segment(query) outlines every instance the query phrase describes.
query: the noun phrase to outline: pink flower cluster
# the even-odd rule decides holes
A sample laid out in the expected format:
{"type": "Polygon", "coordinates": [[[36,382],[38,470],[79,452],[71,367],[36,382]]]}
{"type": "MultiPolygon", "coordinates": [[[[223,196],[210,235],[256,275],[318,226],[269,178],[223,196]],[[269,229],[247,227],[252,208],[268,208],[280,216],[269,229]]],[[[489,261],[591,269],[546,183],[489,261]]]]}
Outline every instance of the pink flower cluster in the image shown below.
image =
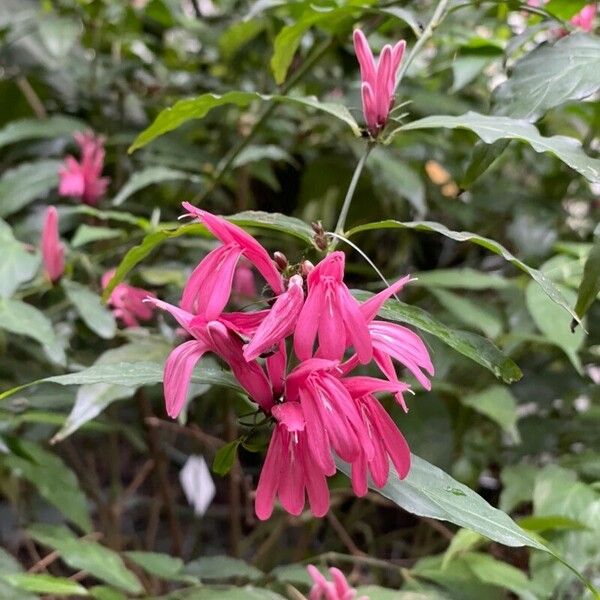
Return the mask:
{"type": "Polygon", "coordinates": [[[364,117],[369,131],[372,137],[376,137],[386,124],[393,104],[397,73],[407,44],[402,40],[392,46],[386,44],[376,62],[365,35],[360,29],[356,29],[353,36],[355,52],[360,68],[362,84],[361,91],[364,117]]]}
{"type": "MultiPolygon", "coordinates": [[[[151,319],[153,315],[153,307],[144,301],[148,298],[153,298],[154,295],[141,288],[132,286],[124,283],[118,283],[111,293],[108,303],[115,317],[121,321],[125,327],[139,327],[139,321],[146,321],[151,319]]],[[[104,290],[115,274],[115,268],[103,274],[101,283],[104,290]]]]}
{"type": "Polygon", "coordinates": [[[72,156],[67,156],[63,165],[59,171],[59,195],[80,198],[83,203],[94,206],[104,194],[109,182],[108,177],[101,177],[105,154],[102,138],[94,136],[91,132],[78,132],[74,134],[74,138],[80,148],[81,158],[79,162],[72,156]]]}
{"type": "Polygon", "coordinates": [[[392,393],[404,409],[404,394],[410,387],[398,379],[394,359],[409,370],[426,389],[431,388],[426,373],[433,374],[433,368],[425,345],[417,335],[405,327],[374,319],[382,304],[410,280],[405,277],[361,304],[352,296],[344,281],[344,253],[332,252],[314,267],[307,263],[295,270],[287,268],[285,278],[264,248],[252,236],[228,221],[184,202],[187,215],[198,218],[222,244],[207,255],[188,278],[179,307],[151,297],[146,301],[170,313],[192,338],[174,349],[165,363],[164,386],[166,408],[170,417],[176,417],[184,407],[193,369],[205,353],[214,353],[228,364],[237,380],[262,411],[273,419],[275,426],[258,484],[255,507],[259,519],[270,517],[277,497],[286,511],[297,516],[304,508],[306,495],[314,516],[323,516],[330,506],[327,478],[336,472],[334,455],[351,464],[353,489],[359,497],[367,493],[368,474],[379,488],[387,483],[390,459],[400,477],[406,477],[410,467],[410,451],[402,434],[374,395],[379,392],[392,393]],[[270,308],[251,312],[227,312],[237,265],[244,259],[253,265],[266,281],[274,294],[270,308]],[[357,366],[374,363],[383,377],[351,374],[357,366]],[[286,339],[292,336],[295,359],[288,355],[286,339]]]}
{"type": "Polygon", "coordinates": [[[344,575],[339,569],[332,567],[329,570],[333,581],[328,581],[318,569],[313,565],[308,565],[307,570],[314,583],[309,593],[308,600],[370,600],[367,596],[356,597],[357,592],[348,583],[344,575]]]}

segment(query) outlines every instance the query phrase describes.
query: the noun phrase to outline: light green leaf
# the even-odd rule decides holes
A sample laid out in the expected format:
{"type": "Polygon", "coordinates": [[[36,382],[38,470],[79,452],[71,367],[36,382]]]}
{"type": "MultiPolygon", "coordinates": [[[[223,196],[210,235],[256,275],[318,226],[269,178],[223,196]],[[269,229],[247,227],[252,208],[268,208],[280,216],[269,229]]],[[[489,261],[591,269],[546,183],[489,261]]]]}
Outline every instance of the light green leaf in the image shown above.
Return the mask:
{"type": "Polygon", "coordinates": [[[43,313],[34,307],[18,300],[0,298],[0,329],[4,329],[12,333],[25,336],[33,339],[40,343],[48,357],[54,362],[62,365],[66,364],[66,356],[61,342],[55,334],[51,323],[43,313]]]}
{"type": "MultiPolygon", "coordinates": [[[[122,281],[133,268],[143,260],[158,246],[167,240],[185,235],[207,235],[207,230],[201,223],[190,223],[174,229],[164,229],[147,234],[140,244],[130,249],[119,264],[113,277],[103,292],[103,300],[107,300],[115,286],[122,281]]],[[[270,213],[259,211],[247,211],[228,217],[230,221],[242,227],[254,227],[260,229],[266,229],[285,233],[301,239],[304,243],[312,245],[313,241],[313,230],[301,220],[276,213],[270,213]]]]}
{"type": "MultiPolygon", "coordinates": [[[[600,88],[600,38],[582,33],[576,33],[561,38],[554,44],[541,44],[516,63],[507,81],[498,87],[494,92],[495,112],[519,119],[536,120],[550,109],[572,100],[578,100],[588,97],[600,88]]],[[[549,11],[553,0],[545,8],[549,11]]]]}
{"type": "Polygon", "coordinates": [[[0,179],[0,217],[5,217],[15,213],[34,200],[46,196],[51,189],[57,187],[59,179],[58,172],[61,162],[53,160],[42,160],[37,162],[25,163],[5,172],[0,179]]]}
{"type": "Polygon", "coordinates": [[[22,437],[11,442],[11,454],[0,456],[0,461],[17,477],[26,479],[36,488],[41,496],[65,515],[65,517],[86,532],[90,531],[92,526],[88,511],[86,498],[79,486],[78,480],[72,472],[57,455],[44,449],[37,444],[22,437]]]}
{"type": "Polygon", "coordinates": [[[186,180],[190,182],[199,182],[203,179],[197,175],[161,166],[151,166],[141,171],[135,172],[120,190],[118,194],[113,198],[112,203],[115,206],[119,206],[128,198],[141,189],[153,184],[168,181],[186,180]]]}
{"type": "Polygon", "coordinates": [[[469,529],[459,529],[453,537],[449,545],[444,554],[442,564],[442,569],[446,569],[454,558],[478,547],[485,539],[481,534],[469,529]]]}
{"type": "Polygon", "coordinates": [[[538,468],[532,465],[527,464],[508,465],[502,469],[501,478],[503,485],[503,489],[500,498],[499,505],[500,509],[506,512],[511,512],[521,504],[527,502],[531,501],[534,487],[535,478],[538,472],[538,468]]]}
{"type": "Polygon", "coordinates": [[[89,592],[80,584],[65,577],[57,577],[47,574],[32,574],[18,573],[16,574],[4,575],[0,577],[8,583],[13,586],[26,591],[43,594],[49,594],[65,596],[87,596],[89,592]]]}
{"type": "MultiPolygon", "coordinates": [[[[490,370],[494,375],[509,384],[522,378],[522,373],[518,366],[506,355],[501,352],[492,342],[476,334],[468,332],[451,329],[435,319],[427,312],[419,307],[394,300],[388,300],[380,311],[379,316],[389,320],[408,324],[433,335],[455,350],[490,370]]],[[[363,291],[353,291],[353,295],[362,302],[373,295],[363,291]]]]}
{"type": "Polygon", "coordinates": [[[66,295],[88,327],[102,338],[111,339],[116,334],[116,323],[112,312],[102,305],[100,297],[88,288],[74,281],[64,279],[61,283],[66,295]]]}
{"type": "Polygon", "coordinates": [[[79,120],[61,115],[53,115],[46,119],[23,119],[11,121],[0,130],[0,148],[6,145],[22,141],[37,139],[53,139],[63,136],[69,136],[76,132],[85,128],[85,124],[79,120]]]}
{"type": "MultiPolygon", "coordinates": [[[[585,6],[589,4],[588,0],[549,0],[549,2],[544,5],[544,9],[549,13],[563,20],[567,20],[574,16],[585,6]]],[[[573,36],[578,34],[572,34],[573,36]]]]}
{"type": "Polygon", "coordinates": [[[519,525],[527,530],[539,533],[547,531],[573,530],[578,531],[583,531],[589,529],[586,525],[577,520],[559,515],[549,515],[539,516],[533,515],[528,517],[524,517],[518,520],[519,525]]]}
{"type": "Polygon", "coordinates": [[[114,588],[107,586],[94,586],[89,589],[89,591],[92,597],[96,600],[127,600],[126,596],[120,591],[114,588]]]}
{"type": "Polygon", "coordinates": [[[330,102],[321,102],[315,97],[288,96],[276,95],[263,95],[253,92],[232,91],[221,95],[207,93],[195,98],[180,100],[171,107],[161,111],[153,123],[136,138],[130,148],[129,152],[135,151],[160,136],[179,127],[186,122],[195,119],[201,119],[213,109],[225,105],[232,104],[242,107],[246,107],[252,102],[257,100],[279,102],[304,105],[325,112],[341,120],[350,126],[355,135],[360,136],[360,128],[348,110],[344,105],[330,102]]]}
{"type": "MultiPolygon", "coordinates": [[[[584,316],[600,292],[600,237],[590,251],[584,266],[583,278],[579,287],[576,304],[575,305],[575,311],[580,318],[584,316]]],[[[573,332],[577,324],[576,320],[571,322],[571,329],[573,332]]]]}
{"type": "Polygon", "coordinates": [[[78,248],[87,244],[93,242],[122,237],[125,233],[123,229],[105,227],[93,226],[82,224],[77,229],[72,239],[70,244],[72,248],[78,248]]]}
{"type": "Polygon", "coordinates": [[[538,270],[530,267],[517,258],[499,243],[491,239],[470,232],[449,230],[445,225],[430,221],[421,221],[403,222],[392,220],[387,220],[358,226],[347,232],[345,236],[350,237],[360,232],[372,230],[391,228],[408,229],[438,233],[456,241],[463,242],[468,241],[483,247],[500,256],[527,274],[539,285],[552,301],[564,308],[574,318],[578,321],[580,320],[571,308],[573,304],[563,295],[561,291],[545,274],[538,270]]]}
{"type": "Polygon", "coordinates": [[[37,253],[32,253],[26,250],[23,244],[14,238],[11,228],[0,218],[0,246],[2,249],[2,260],[0,260],[0,298],[10,298],[20,285],[32,279],[38,270],[40,263],[40,255],[37,253]]]}
{"type": "Polygon", "coordinates": [[[480,303],[446,290],[433,288],[430,291],[443,306],[456,318],[466,325],[472,328],[477,329],[490,338],[495,338],[502,332],[503,326],[499,313],[491,306],[480,303]]]}
{"type": "Polygon", "coordinates": [[[229,61],[247,44],[260,34],[265,28],[266,22],[262,20],[244,20],[235,22],[229,27],[224,32],[220,37],[218,43],[219,48],[225,60],[229,61]]]}
{"type": "Polygon", "coordinates": [[[86,571],[91,575],[113,586],[132,594],[138,594],[142,592],[143,588],[136,575],[127,569],[120,556],[115,552],[93,541],[82,539],[77,539],[67,534],[68,530],[57,526],[35,525],[28,530],[31,537],[43,545],[48,546],[55,550],[60,554],[62,561],[73,569],[86,571]]]}
{"type": "MultiPolygon", "coordinates": [[[[545,295],[538,286],[531,283],[527,286],[526,295],[526,302],[527,308],[538,328],[549,341],[563,350],[579,374],[583,372],[581,361],[577,353],[584,341],[586,333],[581,329],[572,332],[569,326],[569,321],[564,312],[545,295]]],[[[569,301],[571,305],[575,305],[575,292],[565,287],[557,284],[563,295],[569,301]]]]}
{"type": "Polygon", "coordinates": [[[124,553],[124,556],[138,565],[153,576],[168,580],[179,581],[198,582],[196,578],[183,574],[184,566],[184,562],[179,558],[162,553],[138,551],[129,551],[124,553]]]}
{"type": "Polygon", "coordinates": [[[493,385],[479,392],[461,396],[461,402],[494,421],[505,431],[510,435],[517,444],[521,440],[516,425],[518,417],[517,412],[517,401],[507,387],[499,385],[493,385]]]}
{"type": "Polygon", "coordinates": [[[50,55],[58,59],[64,59],[70,51],[77,40],[83,29],[81,22],[77,20],[52,14],[47,14],[40,17],[38,21],[38,28],[41,39],[50,55]]]}
{"type": "Polygon", "coordinates": [[[503,116],[491,116],[483,115],[473,112],[469,112],[461,116],[441,115],[426,117],[402,126],[398,131],[408,131],[433,128],[466,129],[471,130],[485,142],[490,144],[503,139],[516,139],[527,143],[538,153],[551,153],[592,182],[600,183],[600,159],[590,157],[583,152],[581,142],[573,138],[560,135],[549,137],[542,136],[534,125],[524,120],[519,120],[503,116]]]}
{"type": "MultiPolygon", "coordinates": [[[[468,487],[458,482],[443,471],[417,456],[411,455],[411,468],[407,477],[401,481],[390,464],[390,475],[387,485],[380,489],[371,487],[404,509],[413,514],[447,521],[479,533],[492,540],[508,546],[528,546],[543,550],[547,549],[538,540],[522,529],[506,514],[492,506],[475,492],[468,487]]],[[[348,475],[350,471],[348,465],[338,460],[338,469],[348,475]]]]}
{"type": "Polygon", "coordinates": [[[285,600],[285,598],[279,594],[268,589],[251,586],[233,587],[219,585],[214,587],[202,585],[181,589],[171,593],[166,596],[156,597],[151,600],[254,600],[285,600]]]}
{"type": "Polygon", "coordinates": [[[417,38],[421,37],[423,25],[419,22],[414,13],[407,9],[402,7],[391,6],[379,9],[376,11],[386,15],[392,16],[406,23],[410,27],[417,38]]]}
{"type": "Polygon", "coordinates": [[[198,577],[202,581],[225,581],[233,579],[241,579],[251,581],[262,579],[264,577],[264,573],[255,567],[239,559],[223,555],[203,557],[192,561],[185,566],[185,573],[198,577]]]}

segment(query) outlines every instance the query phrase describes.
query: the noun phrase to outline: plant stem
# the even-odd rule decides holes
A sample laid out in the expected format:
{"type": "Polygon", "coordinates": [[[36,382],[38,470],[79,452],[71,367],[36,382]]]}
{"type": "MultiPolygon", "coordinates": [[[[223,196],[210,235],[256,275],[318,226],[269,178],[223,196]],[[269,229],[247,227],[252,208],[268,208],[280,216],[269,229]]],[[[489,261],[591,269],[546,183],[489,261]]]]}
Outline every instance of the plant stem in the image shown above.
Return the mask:
{"type": "MultiPolygon", "coordinates": [[[[237,157],[249,144],[263,125],[275,110],[276,104],[271,101],[262,111],[247,136],[237,143],[218,165],[209,186],[195,197],[192,202],[199,203],[211,193],[218,185],[237,157]]],[[[286,94],[322,57],[332,46],[334,42],[334,38],[330,38],[323,41],[306,60],[302,65],[287,81],[281,88],[279,94],[286,94]]]]}
{"type": "Polygon", "coordinates": [[[429,40],[435,30],[441,23],[446,15],[446,11],[450,0],[439,0],[439,1],[428,24],[422,34],[417,40],[406,58],[403,62],[397,75],[396,89],[397,89],[408,68],[425,43],[429,40]]]}
{"type": "MultiPolygon", "coordinates": [[[[351,203],[359,180],[361,174],[373,145],[372,143],[368,143],[365,152],[357,164],[350,183],[339,215],[335,230],[335,233],[339,234],[343,234],[346,220],[351,203]]],[[[337,246],[337,240],[333,240],[332,247],[337,246]]]]}

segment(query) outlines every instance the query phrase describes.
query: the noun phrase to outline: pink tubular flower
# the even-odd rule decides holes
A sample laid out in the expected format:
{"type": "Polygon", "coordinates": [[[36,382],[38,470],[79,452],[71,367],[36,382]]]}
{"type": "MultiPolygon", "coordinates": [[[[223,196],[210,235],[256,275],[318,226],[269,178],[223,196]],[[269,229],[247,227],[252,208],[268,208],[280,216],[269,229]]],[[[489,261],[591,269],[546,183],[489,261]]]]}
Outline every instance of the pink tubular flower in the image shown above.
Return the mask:
{"type": "Polygon", "coordinates": [[[255,239],[240,228],[224,219],[197,208],[185,201],[183,205],[188,215],[199,219],[224,245],[209,253],[200,263],[192,273],[185,287],[181,301],[182,308],[191,312],[202,315],[208,320],[216,319],[222,312],[230,298],[235,270],[242,255],[254,265],[277,295],[283,291],[283,282],[274,262],[266,251],[255,239]]]}
{"type": "Polygon", "coordinates": [[[324,258],[307,276],[308,292],[306,300],[298,318],[294,334],[294,351],[301,360],[306,360],[312,356],[314,342],[317,335],[319,342],[319,357],[335,360],[341,359],[347,347],[353,345],[360,362],[366,364],[372,359],[372,347],[366,321],[361,313],[358,301],[353,298],[343,281],[345,256],[342,252],[336,251],[324,258]]]}
{"type": "Polygon", "coordinates": [[[79,163],[73,156],[67,156],[63,165],[59,171],[59,194],[63,196],[78,197],[86,204],[95,205],[104,194],[109,182],[108,177],[101,177],[105,154],[102,137],[96,137],[90,132],[77,132],[74,137],[81,150],[81,158],[79,163]]]}
{"type": "MultiPolygon", "coordinates": [[[[208,352],[215,353],[228,363],[234,375],[249,395],[267,413],[273,404],[273,395],[270,384],[261,366],[256,361],[246,362],[242,349],[243,343],[239,337],[224,320],[207,321],[178,307],[152,297],[146,297],[145,301],[171,314],[178,322],[194,339],[177,346],[170,354],[165,364],[163,382],[166,410],[169,416],[176,418],[184,406],[193,370],[197,362],[208,352]]],[[[249,320],[245,329],[243,319],[237,319],[240,333],[247,333],[257,325],[249,320]]],[[[245,313],[232,313],[228,316],[238,316],[245,313]]]]}
{"type": "Polygon", "coordinates": [[[250,264],[244,259],[239,263],[233,278],[232,289],[232,298],[239,304],[253,300],[258,297],[258,293],[254,277],[250,264]]]}
{"type": "Polygon", "coordinates": [[[318,569],[313,565],[308,565],[307,570],[310,576],[313,580],[313,585],[308,596],[309,600],[369,600],[368,596],[362,596],[356,599],[357,592],[349,585],[345,577],[341,571],[333,566],[329,571],[333,581],[328,581],[318,569]]]}
{"type": "Polygon", "coordinates": [[[597,7],[596,3],[586,5],[581,11],[571,18],[570,22],[576,27],[588,33],[592,31],[594,27],[594,22],[597,11],[597,7]]]}
{"type": "Polygon", "coordinates": [[[46,211],[44,221],[41,237],[41,250],[43,263],[45,272],[51,282],[57,281],[62,275],[64,271],[64,245],[60,242],[58,228],[58,215],[55,206],[49,206],[46,211]]]}
{"type": "Polygon", "coordinates": [[[299,314],[302,307],[304,297],[302,277],[295,275],[290,279],[287,291],[279,295],[266,317],[259,326],[251,340],[244,350],[244,357],[249,361],[257,358],[266,351],[275,346],[293,332],[299,314]]]}
{"type": "Polygon", "coordinates": [[[361,89],[364,116],[371,136],[376,137],[386,124],[390,110],[393,105],[397,71],[403,56],[406,44],[404,40],[399,41],[394,47],[385,45],[376,63],[365,36],[360,29],[356,29],[353,36],[355,52],[360,66],[362,84],[361,89]]]}
{"type": "Polygon", "coordinates": [[[324,474],[315,466],[310,453],[302,406],[297,402],[287,402],[273,406],[272,413],[277,422],[269,446],[256,491],[255,511],[259,519],[267,520],[272,514],[275,498],[279,497],[280,502],[286,511],[297,516],[302,512],[307,494],[312,513],[317,517],[324,517],[329,507],[329,492],[324,474]]]}
{"type": "MultiPolygon", "coordinates": [[[[139,327],[139,321],[146,321],[151,319],[153,315],[153,307],[143,301],[149,297],[154,295],[141,288],[136,287],[123,283],[119,283],[113,290],[110,296],[108,303],[112,310],[115,317],[121,320],[126,327],[139,327]]],[[[115,273],[114,269],[105,273],[102,278],[102,287],[105,289],[115,273]]]]}

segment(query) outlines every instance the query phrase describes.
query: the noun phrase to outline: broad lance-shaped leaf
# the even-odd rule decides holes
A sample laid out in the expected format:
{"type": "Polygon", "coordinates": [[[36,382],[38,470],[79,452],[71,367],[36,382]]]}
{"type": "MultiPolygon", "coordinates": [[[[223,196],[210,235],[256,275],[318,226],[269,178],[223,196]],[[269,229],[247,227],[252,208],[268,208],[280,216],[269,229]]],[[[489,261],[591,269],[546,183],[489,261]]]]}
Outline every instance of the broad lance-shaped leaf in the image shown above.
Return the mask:
{"type": "Polygon", "coordinates": [[[446,226],[436,222],[428,221],[420,221],[404,222],[392,220],[386,220],[357,226],[346,233],[346,237],[350,237],[360,232],[372,230],[393,228],[408,229],[438,233],[456,241],[462,242],[469,241],[485,248],[501,256],[506,260],[527,274],[538,283],[551,300],[562,307],[579,323],[580,320],[571,307],[571,305],[561,292],[551,280],[539,270],[530,267],[517,258],[499,243],[491,239],[470,232],[449,230],[446,226]]]}
{"type": "Polygon", "coordinates": [[[535,121],[550,109],[569,101],[583,99],[590,96],[600,88],[600,38],[582,33],[575,33],[564,37],[554,44],[542,44],[516,63],[508,79],[494,90],[493,100],[495,105],[494,110],[496,114],[535,121]]]}
{"type": "MultiPolygon", "coordinates": [[[[581,318],[584,316],[600,292],[600,237],[594,245],[589,254],[584,267],[583,277],[578,292],[577,300],[575,306],[575,312],[581,318]]],[[[578,321],[573,320],[571,324],[571,330],[574,331],[578,321]]]]}
{"type": "Polygon", "coordinates": [[[190,173],[161,166],[153,166],[134,173],[131,177],[120,190],[118,194],[113,198],[112,203],[115,207],[121,205],[125,200],[138,191],[143,188],[156,183],[167,181],[186,180],[192,182],[199,182],[203,179],[197,175],[190,173]]]}
{"type": "Polygon", "coordinates": [[[86,124],[74,118],[61,115],[55,115],[45,119],[24,119],[12,121],[0,130],[0,148],[9,144],[27,140],[40,139],[53,139],[58,137],[71,135],[75,132],[85,130],[86,124]]]}
{"type": "Polygon", "coordinates": [[[0,575],[0,578],[9,584],[19,589],[35,593],[57,595],[62,597],[69,596],[89,596],[88,590],[80,584],[70,579],[63,577],[56,577],[48,574],[38,573],[16,573],[12,574],[0,575]]]}
{"type": "Polygon", "coordinates": [[[62,286],[66,295],[88,327],[102,338],[111,339],[116,334],[116,323],[113,314],[100,302],[100,297],[87,287],[74,281],[66,280],[62,280],[62,286]]]}
{"type": "MultiPolygon", "coordinates": [[[[525,546],[549,553],[575,573],[598,599],[598,592],[586,578],[567,562],[539,537],[521,528],[505,513],[495,508],[470,488],[454,479],[442,470],[412,453],[410,470],[406,479],[400,480],[390,463],[390,474],[387,484],[382,488],[378,488],[369,480],[369,486],[408,512],[420,516],[447,521],[481,534],[487,538],[505,545],[515,547],[525,546]]],[[[337,468],[350,477],[350,466],[336,457],[337,468]]]]}
{"type": "Polygon", "coordinates": [[[40,254],[29,252],[22,243],[15,238],[9,225],[0,218],[0,245],[2,256],[0,263],[0,298],[10,298],[21,284],[31,280],[38,270],[40,263],[40,254]]]}
{"type": "Polygon", "coordinates": [[[400,127],[397,131],[403,131],[435,128],[464,129],[471,130],[485,142],[491,144],[503,139],[515,139],[528,143],[537,153],[551,153],[595,184],[600,182],[600,159],[590,157],[584,153],[580,142],[574,138],[560,135],[549,137],[542,136],[534,125],[526,121],[502,116],[491,116],[483,115],[473,112],[468,112],[462,116],[438,115],[423,118],[400,127]]]}
{"type": "Polygon", "coordinates": [[[225,105],[232,104],[242,107],[248,106],[252,101],[260,100],[295,104],[305,106],[319,110],[334,116],[349,125],[355,135],[360,136],[360,128],[346,107],[342,104],[327,102],[321,102],[315,97],[288,96],[278,95],[264,95],[254,92],[232,91],[222,95],[209,93],[193,98],[180,100],[171,107],[163,110],[149,127],[139,134],[129,149],[132,152],[142,147],[158,137],[181,126],[192,119],[203,119],[212,109],[225,105]]]}
{"type": "MultiPolygon", "coordinates": [[[[380,317],[389,320],[409,324],[438,338],[446,344],[460,353],[488,369],[497,377],[508,383],[516,382],[522,377],[522,373],[518,366],[508,356],[503,353],[491,342],[485,338],[473,333],[451,329],[435,319],[426,311],[418,306],[410,305],[394,300],[388,300],[379,312],[380,317]]],[[[362,302],[373,295],[369,292],[353,290],[353,295],[362,302]]]]}
{"type": "MultiPolygon", "coordinates": [[[[205,227],[198,223],[190,223],[174,229],[166,229],[155,231],[146,235],[140,244],[135,246],[129,250],[119,264],[113,277],[103,292],[103,300],[106,301],[117,284],[121,282],[130,271],[143,260],[158,246],[169,239],[179,237],[183,235],[208,235],[205,227]]],[[[252,227],[276,231],[288,234],[298,238],[308,245],[312,245],[314,232],[307,224],[298,219],[277,213],[270,213],[259,211],[246,211],[229,217],[229,220],[243,227],[252,227]]]]}

